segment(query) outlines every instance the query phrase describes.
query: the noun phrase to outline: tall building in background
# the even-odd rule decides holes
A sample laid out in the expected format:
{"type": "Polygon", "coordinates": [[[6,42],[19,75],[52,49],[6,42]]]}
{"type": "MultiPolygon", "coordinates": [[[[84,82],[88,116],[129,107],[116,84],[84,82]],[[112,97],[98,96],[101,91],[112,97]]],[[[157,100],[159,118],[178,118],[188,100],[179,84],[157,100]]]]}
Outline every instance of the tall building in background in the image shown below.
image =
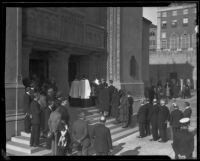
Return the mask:
{"type": "Polygon", "coordinates": [[[157,48],[157,26],[153,24],[150,25],[149,34],[149,50],[150,54],[151,52],[155,52],[157,48]]]}
{"type": "Polygon", "coordinates": [[[197,47],[196,46],[196,35],[195,31],[196,23],[196,14],[197,16],[196,4],[183,4],[179,5],[175,4],[168,7],[162,7],[158,8],[157,17],[158,20],[157,23],[158,28],[157,33],[157,49],[160,50],[166,50],[170,51],[179,50],[177,51],[186,50],[192,50],[197,47]]]}

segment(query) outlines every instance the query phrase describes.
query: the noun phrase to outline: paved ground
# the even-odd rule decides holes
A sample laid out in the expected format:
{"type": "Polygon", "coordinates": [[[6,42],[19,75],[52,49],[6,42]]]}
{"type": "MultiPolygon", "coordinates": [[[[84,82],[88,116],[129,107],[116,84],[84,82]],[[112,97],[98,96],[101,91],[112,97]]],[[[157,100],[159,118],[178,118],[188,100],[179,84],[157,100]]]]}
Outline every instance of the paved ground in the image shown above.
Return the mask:
{"type": "MultiPolygon", "coordinates": [[[[114,144],[114,148],[115,150],[113,152],[114,155],[166,155],[170,157],[170,158],[174,158],[174,154],[173,150],[171,146],[172,140],[170,140],[166,143],[163,143],[151,141],[149,140],[153,137],[149,136],[144,138],[137,138],[137,137],[139,134],[139,132],[137,132],[132,135],[118,141],[114,144]]],[[[196,131],[197,123],[197,119],[196,121],[197,115],[197,99],[196,94],[193,94],[192,98],[188,99],[183,99],[185,100],[178,98],[176,101],[180,108],[181,109],[183,109],[183,105],[185,101],[187,101],[191,103],[191,106],[193,111],[191,121],[191,130],[192,130],[196,131]]],[[[196,159],[197,153],[197,138],[195,134],[195,149],[193,154],[193,158],[194,156],[196,159]]],[[[169,102],[168,106],[169,108],[172,102],[169,102]]],[[[168,133],[170,133],[169,130],[168,128],[168,133]]]]}

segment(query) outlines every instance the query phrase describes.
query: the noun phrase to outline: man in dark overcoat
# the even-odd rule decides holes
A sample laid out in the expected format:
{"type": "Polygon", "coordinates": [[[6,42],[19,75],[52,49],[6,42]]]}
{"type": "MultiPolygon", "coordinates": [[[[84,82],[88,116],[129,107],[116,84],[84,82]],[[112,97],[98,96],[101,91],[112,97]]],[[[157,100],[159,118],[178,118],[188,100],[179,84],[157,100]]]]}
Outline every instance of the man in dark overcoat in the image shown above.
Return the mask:
{"type": "Polygon", "coordinates": [[[161,139],[161,140],[158,141],[161,142],[166,142],[167,140],[167,124],[170,119],[170,114],[169,110],[167,106],[165,106],[165,102],[162,98],[160,101],[160,103],[158,115],[158,119],[159,131],[161,139]]]}
{"type": "Polygon", "coordinates": [[[131,92],[129,91],[128,90],[127,94],[129,105],[129,114],[127,126],[129,126],[131,124],[133,112],[133,108],[134,100],[131,92]]]}
{"type": "Polygon", "coordinates": [[[115,89],[115,87],[113,85],[113,80],[109,80],[109,88],[108,86],[109,94],[109,105],[110,103],[109,108],[109,112],[108,116],[112,115],[111,114],[111,106],[112,96],[115,89]]]}
{"type": "Polygon", "coordinates": [[[94,140],[94,148],[97,156],[98,155],[108,155],[110,151],[111,153],[113,148],[112,145],[112,140],[110,130],[109,128],[105,126],[106,119],[103,115],[100,119],[100,123],[95,126],[93,130],[92,135],[91,135],[94,140]]]}
{"type": "Polygon", "coordinates": [[[183,118],[180,120],[181,128],[175,135],[173,140],[172,147],[175,153],[175,159],[193,159],[192,156],[192,154],[194,150],[194,135],[190,130],[189,132],[189,127],[190,119],[188,118],[183,118]]]}
{"type": "Polygon", "coordinates": [[[190,106],[190,103],[189,102],[185,102],[184,104],[185,108],[183,112],[183,116],[189,118],[191,118],[192,110],[190,106]]]}
{"type": "Polygon", "coordinates": [[[172,139],[175,134],[176,133],[180,130],[180,124],[179,120],[183,118],[183,114],[181,110],[179,110],[179,108],[174,102],[174,110],[171,112],[170,117],[170,125],[172,129],[172,136],[173,134],[172,139]]]}
{"type": "Polygon", "coordinates": [[[35,146],[33,147],[39,146],[40,130],[40,122],[41,124],[40,117],[40,106],[38,102],[39,98],[39,93],[35,92],[34,94],[34,98],[32,102],[31,101],[30,110],[31,126],[32,127],[31,131],[30,146],[35,146]]]}
{"type": "Polygon", "coordinates": [[[110,104],[110,100],[108,87],[107,83],[105,83],[104,88],[100,90],[99,96],[99,100],[101,107],[101,112],[105,115],[107,116],[109,111],[110,104]]]}
{"type": "Polygon", "coordinates": [[[79,114],[79,119],[78,119],[73,123],[72,128],[72,137],[73,147],[78,151],[78,155],[82,155],[87,156],[88,154],[88,149],[90,145],[89,133],[88,128],[88,123],[85,119],[85,115],[83,112],[79,114]]]}
{"type": "Polygon", "coordinates": [[[26,133],[30,133],[31,131],[31,126],[30,111],[30,106],[31,102],[30,89],[31,91],[30,87],[26,87],[23,99],[23,104],[25,116],[24,125],[25,128],[24,129],[26,133]]]}
{"type": "Polygon", "coordinates": [[[155,98],[153,101],[153,106],[150,110],[148,114],[148,118],[150,121],[152,129],[152,135],[153,139],[150,140],[152,141],[157,141],[159,137],[158,136],[158,119],[159,105],[158,106],[157,101],[155,98]]]}
{"type": "Polygon", "coordinates": [[[111,116],[115,118],[117,123],[118,121],[119,123],[119,112],[120,98],[119,93],[117,89],[115,89],[112,96],[111,105],[111,116]]]}
{"type": "Polygon", "coordinates": [[[138,111],[137,116],[137,121],[139,125],[139,129],[140,135],[139,134],[138,138],[142,138],[146,136],[146,132],[145,129],[147,117],[146,118],[147,110],[145,106],[145,102],[146,101],[142,100],[141,105],[138,111]]]}
{"type": "Polygon", "coordinates": [[[150,111],[152,110],[153,106],[149,101],[148,97],[146,100],[146,101],[145,105],[144,105],[146,109],[146,123],[145,127],[146,135],[149,136],[151,134],[150,129],[150,120],[148,116],[150,111]]]}

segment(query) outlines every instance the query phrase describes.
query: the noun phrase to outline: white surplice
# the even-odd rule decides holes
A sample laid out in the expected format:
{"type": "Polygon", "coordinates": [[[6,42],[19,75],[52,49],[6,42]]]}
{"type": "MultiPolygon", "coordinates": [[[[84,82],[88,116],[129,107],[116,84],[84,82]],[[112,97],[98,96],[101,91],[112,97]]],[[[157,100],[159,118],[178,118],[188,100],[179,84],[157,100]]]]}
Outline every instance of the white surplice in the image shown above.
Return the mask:
{"type": "Polygon", "coordinates": [[[72,81],[72,82],[69,94],[69,96],[73,98],[80,98],[79,94],[80,82],[79,80],[76,80],[72,81]]]}
{"type": "Polygon", "coordinates": [[[86,79],[82,79],[80,82],[79,95],[81,99],[89,99],[90,97],[91,89],[89,81],[86,79]]]}

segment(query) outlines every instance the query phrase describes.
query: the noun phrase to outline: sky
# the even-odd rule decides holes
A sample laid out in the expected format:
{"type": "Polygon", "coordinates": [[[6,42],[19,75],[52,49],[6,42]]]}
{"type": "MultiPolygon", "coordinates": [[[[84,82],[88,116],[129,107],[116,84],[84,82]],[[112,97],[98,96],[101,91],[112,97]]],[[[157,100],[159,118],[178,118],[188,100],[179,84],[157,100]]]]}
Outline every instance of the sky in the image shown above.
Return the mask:
{"type": "Polygon", "coordinates": [[[147,18],[149,20],[155,25],[157,25],[157,7],[143,7],[143,17],[147,18]]]}

